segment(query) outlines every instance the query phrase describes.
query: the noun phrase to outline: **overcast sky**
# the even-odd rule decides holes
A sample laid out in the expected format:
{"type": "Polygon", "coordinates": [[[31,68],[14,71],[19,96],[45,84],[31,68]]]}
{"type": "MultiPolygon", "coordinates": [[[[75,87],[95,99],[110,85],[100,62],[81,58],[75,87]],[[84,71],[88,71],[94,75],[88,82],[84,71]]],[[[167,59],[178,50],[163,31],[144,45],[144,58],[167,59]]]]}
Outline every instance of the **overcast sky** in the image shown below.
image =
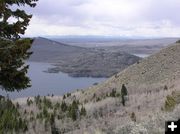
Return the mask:
{"type": "Polygon", "coordinates": [[[180,0],[39,0],[36,7],[33,9],[27,8],[28,12],[32,13],[33,17],[27,30],[26,33],[27,36],[37,36],[70,35],[100,35],[123,36],[134,36],[157,37],[175,37],[180,36],[180,0]]]}

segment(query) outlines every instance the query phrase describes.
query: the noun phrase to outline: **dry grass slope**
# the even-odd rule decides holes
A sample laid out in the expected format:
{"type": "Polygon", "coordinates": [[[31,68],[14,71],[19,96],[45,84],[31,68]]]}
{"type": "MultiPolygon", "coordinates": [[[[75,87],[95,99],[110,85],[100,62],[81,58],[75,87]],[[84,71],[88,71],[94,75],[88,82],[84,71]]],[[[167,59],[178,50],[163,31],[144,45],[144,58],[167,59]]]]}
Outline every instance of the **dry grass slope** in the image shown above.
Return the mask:
{"type": "MultiPolygon", "coordinates": [[[[180,60],[180,43],[176,43],[147,58],[146,58],[138,63],[136,63],[118,74],[112,77],[103,83],[89,88],[87,90],[77,91],[71,94],[72,95],[64,100],[68,103],[72,102],[74,99],[79,100],[80,103],[83,104],[87,111],[87,116],[81,119],[74,122],[68,119],[62,120],[56,120],[56,126],[60,129],[65,129],[67,134],[135,134],[141,133],[146,134],[160,134],[165,132],[164,124],[165,120],[176,120],[180,118],[180,60]],[[121,97],[111,97],[106,95],[114,90],[119,94],[122,84],[126,84],[127,89],[129,94],[128,96],[128,100],[125,107],[121,105],[121,97]],[[166,109],[166,108],[170,108],[170,111],[166,109]]],[[[51,101],[54,103],[62,101],[62,97],[50,97],[51,101]]],[[[31,133],[43,132],[43,128],[41,124],[39,124],[38,128],[34,129],[37,131],[32,131],[31,133]]],[[[23,112],[25,109],[29,109],[26,104],[20,103],[23,112]]],[[[30,107],[30,110],[33,110],[33,107],[30,107]]]]}
{"type": "Polygon", "coordinates": [[[114,88],[118,90],[120,90],[123,83],[124,84],[128,87],[130,93],[139,93],[148,92],[149,90],[156,91],[160,89],[158,88],[164,88],[164,86],[176,81],[179,80],[180,76],[180,53],[179,55],[180,49],[180,43],[176,43],[164,49],[157,53],[138,62],[132,65],[116,75],[115,75],[103,83],[96,86],[90,87],[85,97],[87,100],[87,96],[89,96],[94,93],[98,94],[102,94],[108,92],[114,88]]]}

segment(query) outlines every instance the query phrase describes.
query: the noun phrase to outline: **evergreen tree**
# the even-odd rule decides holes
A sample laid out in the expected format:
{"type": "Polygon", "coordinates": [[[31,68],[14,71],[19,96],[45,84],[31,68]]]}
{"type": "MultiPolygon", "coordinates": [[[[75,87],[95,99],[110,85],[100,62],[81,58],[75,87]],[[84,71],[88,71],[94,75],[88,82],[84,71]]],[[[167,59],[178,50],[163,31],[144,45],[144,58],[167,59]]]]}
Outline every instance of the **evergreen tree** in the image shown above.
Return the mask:
{"type": "Polygon", "coordinates": [[[127,89],[123,83],[121,90],[121,97],[123,106],[125,106],[125,96],[129,95],[128,94],[127,89]]]}
{"type": "Polygon", "coordinates": [[[82,116],[86,116],[86,110],[84,106],[81,107],[80,115],[82,116]]]}
{"type": "Polygon", "coordinates": [[[116,97],[116,90],[114,88],[110,94],[110,97],[116,97]]]}
{"type": "Polygon", "coordinates": [[[125,96],[121,96],[123,106],[125,106],[125,96]]]}
{"type": "Polygon", "coordinates": [[[7,91],[11,91],[24,89],[30,86],[30,80],[26,75],[29,66],[25,64],[24,60],[26,60],[32,53],[28,51],[30,48],[33,40],[32,40],[28,38],[19,38],[21,37],[19,36],[24,34],[27,27],[32,16],[33,15],[28,15],[24,10],[20,10],[20,6],[24,6],[27,5],[31,7],[35,7],[38,0],[0,0],[0,84],[1,88],[7,91]],[[10,18],[13,18],[13,22],[10,21],[10,18]],[[18,7],[17,10],[13,8],[18,7]]]}
{"type": "Polygon", "coordinates": [[[72,119],[73,121],[77,120],[77,116],[79,108],[78,110],[78,102],[76,102],[75,99],[69,107],[69,115],[72,119]]]}
{"type": "Polygon", "coordinates": [[[23,119],[20,115],[19,111],[18,110],[11,100],[7,99],[0,99],[0,134],[10,133],[14,133],[15,130],[15,132],[22,131],[24,132],[28,130],[27,125],[27,121],[23,119]]]}
{"type": "Polygon", "coordinates": [[[121,95],[124,96],[128,95],[127,89],[123,83],[121,90],[121,95]]]}
{"type": "Polygon", "coordinates": [[[52,134],[59,134],[59,132],[57,128],[56,129],[55,120],[55,116],[52,114],[51,113],[50,119],[51,133],[52,134]]]}
{"type": "Polygon", "coordinates": [[[66,102],[63,101],[61,105],[61,109],[64,113],[66,111],[68,107],[67,106],[66,102]]]}
{"type": "Polygon", "coordinates": [[[66,95],[63,95],[63,100],[66,99],[66,95]]]}

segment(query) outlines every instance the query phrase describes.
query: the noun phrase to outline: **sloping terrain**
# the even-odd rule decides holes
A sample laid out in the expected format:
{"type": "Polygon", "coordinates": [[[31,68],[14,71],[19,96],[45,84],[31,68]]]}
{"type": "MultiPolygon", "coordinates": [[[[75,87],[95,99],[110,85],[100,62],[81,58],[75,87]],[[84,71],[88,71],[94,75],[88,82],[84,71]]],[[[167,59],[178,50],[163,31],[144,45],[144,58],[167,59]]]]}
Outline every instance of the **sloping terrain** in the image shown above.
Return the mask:
{"type": "Polygon", "coordinates": [[[72,76],[77,77],[81,76],[92,77],[109,77],[124,69],[128,66],[133,64],[141,59],[141,58],[138,57],[124,52],[119,51],[117,52],[111,52],[89,48],[78,47],[72,46],[42,38],[36,38],[32,46],[33,55],[30,57],[30,61],[44,62],[48,62],[52,63],[56,66],[55,67],[48,70],[48,72],[57,72],[61,71],[67,73],[72,76]]]}
{"type": "MultiPolygon", "coordinates": [[[[53,108],[57,117],[55,121],[56,130],[61,133],[72,134],[130,134],[163,134],[165,131],[165,121],[172,120],[176,120],[180,119],[180,53],[179,55],[180,47],[180,43],[178,42],[149,57],[144,59],[139,62],[132,65],[116,75],[115,75],[103,83],[89,88],[85,90],[79,90],[73,93],[69,93],[63,96],[54,96],[48,97],[49,101],[53,104],[53,108]],[[76,120],[71,120],[70,116],[61,110],[57,110],[57,103],[62,103],[64,109],[64,102],[69,106],[70,113],[74,101],[78,102],[80,108],[84,107],[86,110],[86,115],[84,116],[79,115],[79,110],[75,111],[76,120]],[[121,93],[120,91],[123,83],[126,86],[128,93],[125,100],[125,106],[122,105],[121,93]]],[[[29,115],[30,111],[34,111],[34,113],[38,113],[39,109],[35,104],[37,97],[32,99],[32,106],[27,105],[25,99],[19,99],[15,101],[20,103],[22,114],[25,110],[29,111],[25,115],[29,115]]],[[[32,133],[50,133],[51,129],[45,126],[46,132],[43,126],[47,125],[44,123],[38,123],[38,118],[29,124],[30,129],[35,123],[39,125],[33,128],[28,130],[32,133]]],[[[50,113],[52,110],[52,105],[49,109],[50,113]]]]}
{"type": "Polygon", "coordinates": [[[105,91],[105,89],[111,89],[116,88],[120,89],[122,84],[126,84],[126,85],[129,89],[129,91],[134,92],[146,92],[148,88],[154,89],[153,88],[153,84],[156,87],[167,85],[173,81],[179,80],[180,76],[180,53],[179,55],[180,49],[180,43],[176,43],[166,48],[161,50],[161,51],[138,62],[127,68],[121,72],[115,75],[105,82],[98,86],[92,88],[90,91],[91,93],[91,90],[101,90],[101,92],[105,91]]]}
{"type": "Polygon", "coordinates": [[[69,58],[73,59],[73,57],[77,57],[80,56],[81,53],[86,53],[91,50],[89,50],[85,48],[80,47],[76,47],[65,44],[50,40],[46,39],[47,38],[37,37],[39,38],[35,38],[33,43],[32,46],[31,51],[33,51],[33,53],[30,58],[30,61],[45,62],[55,63],[58,62],[58,58],[63,59],[69,60],[69,58]]]}
{"type": "MultiPolygon", "coordinates": [[[[96,111],[102,112],[103,116],[101,119],[97,119],[96,123],[99,129],[102,134],[105,130],[105,133],[111,132],[112,133],[151,133],[164,133],[165,129],[164,122],[168,120],[178,120],[180,117],[179,111],[180,103],[179,101],[180,97],[179,92],[180,94],[180,43],[177,43],[170,46],[151,56],[144,59],[139,62],[132,65],[103,83],[96,86],[91,87],[85,91],[76,93],[76,98],[81,101],[86,103],[86,107],[90,113],[98,112],[96,111]],[[119,95],[123,83],[126,85],[128,92],[128,99],[124,108],[120,103],[122,99],[116,96],[114,100],[112,97],[107,97],[114,89],[119,95]],[[109,124],[107,125],[102,125],[102,122],[109,124]]],[[[90,126],[96,128],[95,125],[90,126]]],[[[93,120],[92,124],[96,122],[93,120]]]]}
{"type": "MultiPolygon", "coordinates": [[[[84,102],[88,102],[87,108],[94,109],[94,111],[101,109],[104,112],[105,116],[107,111],[111,116],[107,121],[106,115],[101,121],[99,119],[99,125],[102,120],[109,123],[109,128],[116,132],[121,133],[164,133],[165,129],[163,125],[165,121],[170,120],[178,120],[180,117],[179,113],[180,101],[179,103],[180,95],[179,97],[180,89],[180,43],[177,43],[170,46],[151,56],[144,59],[139,62],[132,65],[103,83],[96,86],[91,87],[83,92],[83,94],[77,95],[77,98],[84,102]],[[124,108],[121,104],[119,107],[119,100],[117,99],[111,100],[106,96],[114,90],[119,94],[123,83],[125,84],[129,93],[127,103],[124,108]],[[167,112],[167,109],[171,109],[171,110],[167,112]]],[[[98,126],[102,129],[108,126],[98,126]]]]}

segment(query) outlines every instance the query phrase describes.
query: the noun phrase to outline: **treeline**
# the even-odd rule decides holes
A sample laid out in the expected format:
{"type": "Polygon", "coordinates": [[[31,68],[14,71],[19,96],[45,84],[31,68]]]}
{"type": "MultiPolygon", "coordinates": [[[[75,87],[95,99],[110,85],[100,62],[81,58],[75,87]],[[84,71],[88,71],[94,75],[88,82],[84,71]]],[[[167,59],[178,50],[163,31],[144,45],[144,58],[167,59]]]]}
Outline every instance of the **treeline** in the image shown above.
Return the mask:
{"type": "Polygon", "coordinates": [[[28,124],[27,120],[22,118],[18,110],[19,106],[19,104],[15,105],[14,105],[10,99],[0,98],[0,134],[3,134],[4,132],[8,133],[9,131],[9,133],[20,132],[26,132],[28,129],[28,124]]]}
{"type": "MultiPolygon", "coordinates": [[[[53,134],[56,133],[56,134],[61,131],[56,127],[56,119],[59,120],[63,120],[67,118],[71,119],[73,121],[80,120],[84,117],[85,117],[87,113],[85,108],[82,103],[81,105],[77,99],[76,101],[76,99],[71,102],[67,103],[65,100],[65,98],[70,96],[70,94],[69,93],[66,97],[64,96],[62,101],[54,103],[51,102],[51,100],[44,96],[44,97],[37,96],[32,99],[27,98],[27,105],[29,106],[34,105],[36,106],[38,110],[37,113],[33,113],[33,111],[30,112],[31,118],[30,116],[30,121],[37,120],[35,121],[39,120],[40,122],[44,122],[44,125],[45,129],[48,129],[49,125],[51,127],[49,128],[53,134]]],[[[30,114],[26,112],[28,111],[23,112],[28,114],[30,114]]]]}
{"type": "Polygon", "coordinates": [[[73,102],[71,103],[67,103],[63,100],[62,102],[56,102],[54,105],[51,101],[51,100],[46,97],[40,98],[42,97],[38,96],[34,98],[34,102],[32,100],[28,99],[27,100],[27,105],[29,105],[29,106],[34,103],[36,103],[35,104],[38,108],[40,112],[38,113],[36,117],[39,119],[50,119],[50,118],[52,114],[59,119],[61,119],[67,117],[71,118],[74,121],[82,117],[82,116],[86,116],[86,110],[82,103],[81,105],[78,100],[71,101],[73,102]],[[52,111],[54,112],[49,112],[52,111]]]}

